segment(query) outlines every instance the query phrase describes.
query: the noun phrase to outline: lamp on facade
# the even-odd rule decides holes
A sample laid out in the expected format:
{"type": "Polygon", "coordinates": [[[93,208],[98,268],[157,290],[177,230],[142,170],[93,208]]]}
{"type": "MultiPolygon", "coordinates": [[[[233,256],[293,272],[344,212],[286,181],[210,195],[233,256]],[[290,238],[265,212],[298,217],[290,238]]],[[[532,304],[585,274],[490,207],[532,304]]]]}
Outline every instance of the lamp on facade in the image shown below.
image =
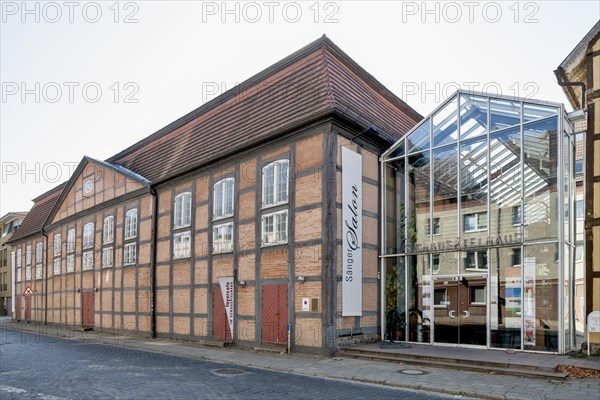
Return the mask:
{"type": "Polygon", "coordinates": [[[240,282],[239,280],[239,286],[242,287],[246,287],[246,283],[247,284],[245,280],[241,280],[240,282]]]}
{"type": "Polygon", "coordinates": [[[297,277],[297,281],[300,283],[304,283],[306,279],[304,275],[300,275],[297,277]]]}

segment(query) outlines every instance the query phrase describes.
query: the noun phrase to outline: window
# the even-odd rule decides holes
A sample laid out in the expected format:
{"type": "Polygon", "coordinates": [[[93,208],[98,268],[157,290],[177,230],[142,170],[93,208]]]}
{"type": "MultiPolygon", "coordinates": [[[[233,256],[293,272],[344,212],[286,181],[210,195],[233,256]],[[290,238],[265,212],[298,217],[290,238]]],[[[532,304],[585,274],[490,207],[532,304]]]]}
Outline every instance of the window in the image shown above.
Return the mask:
{"type": "Polygon", "coordinates": [[[58,275],[61,274],[61,261],[60,257],[56,257],[58,258],[54,258],[53,269],[53,271],[54,275],[58,275]]]}
{"type": "MultiPolygon", "coordinates": [[[[439,235],[441,234],[440,219],[441,218],[434,218],[433,221],[433,235],[439,235]]],[[[429,235],[431,230],[431,228],[429,222],[431,220],[428,220],[426,228],[426,234],[429,235]]]]}
{"type": "Polygon", "coordinates": [[[487,212],[480,213],[465,214],[463,217],[464,232],[471,232],[482,231],[487,229],[487,212]]]}
{"type": "Polygon", "coordinates": [[[31,280],[31,277],[32,269],[31,265],[26,265],[25,276],[25,280],[27,281],[31,280]]]}
{"type": "Polygon", "coordinates": [[[178,233],[173,236],[174,243],[173,244],[173,258],[177,259],[180,258],[185,258],[190,257],[191,251],[191,234],[188,230],[187,232],[178,233]]]}
{"type": "Polygon", "coordinates": [[[465,264],[465,269],[487,269],[487,253],[484,251],[470,251],[466,253],[465,264]]]}
{"type": "Polygon", "coordinates": [[[105,268],[113,267],[114,259],[114,251],[113,247],[107,247],[102,249],[102,267],[105,268]]]}
{"type": "Polygon", "coordinates": [[[84,251],[82,254],[82,270],[84,271],[93,269],[94,255],[94,254],[93,250],[87,250],[89,251],[84,251]]]}
{"type": "Polygon", "coordinates": [[[135,238],[137,235],[137,209],[132,209],[127,211],[126,215],[125,224],[125,240],[135,238]]]}
{"type": "Polygon", "coordinates": [[[136,243],[128,243],[124,245],[124,255],[123,259],[124,265],[128,265],[135,264],[136,260],[136,243]]]}
{"type": "Polygon", "coordinates": [[[219,225],[213,227],[213,254],[221,253],[230,252],[233,250],[233,222],[219,225]]]}
{"type": "Polygon", "coordinates": [[[62,248],[62,241],[61,234],[55,234],[54,237],[53,249],[54,257],[59,257],[61,256],[62,248]]]}
{"type": "Polygon", "coordinates": [[[578,174],[583,174],[584,170],[584,166],[583,161],[582,159],[577,159],[575,162],[575,173],[578,174]]]}
{"type": "Polygon", "coordinates": [[[470,303],[473,304],[478,304],[485,305],[486,303],[486,290],[485,286],[471,286],[469,287],[470,291],[470,303]]]}
{"type": "Polygon", "coordinates": [[[288,189],[289,167],[289,160],[280,160],[269,164],[263,168],[262,179],[262,206],[266,207],[288,202],[288,189]]]}
{"type": "Polygon", "coordinates": [[[22,250],[23,249],[19,248],[16,251],[15,259],[16,267],[16,280],[17,282],[21,282],[21,278],[22,254],[22,250]]]}
{"type": "Polygon", "coordinates": [[[36,249],[35,270],[35,279],[42,279],[43,272],[43,243],[41,242],[37,242],[36,245],[36,249]]]}
{"type": "Polygon", "coordinates": [[[131,265],[136,263],[137,250],[137,246],[136,242],[131,240],[137,238],[137,209],[132,209],[126,212],[125,225],[125,240],[130,240],[130,242],[124,244],[123,259],[124,265],[131,265]]]}
{"type": "Polygon", "coordinates": [[[434,289],[434,307],[446,307],[450,304],[449,303],[447,296],[447,289],[445,288],[440,288],[438,289],[434,289]]]}
{"type": "Polygon", "coordinates": [[[523,219],[524,215],[522,215],[522,207],[519,205],[512,207],[512,221],[513,225],[521,225],[521,223],[525,223],[525,220],[523,219]]]}
{"type": "Polygon", "coordinates": [[[576,219],[580,220],[584,218],[584,204],[583,200],[577,200],[575,204],[575,209],[576,219]]]}
{"type": "Polygon", "coordinates": [[[66,272],[69,273],[74,272],[75,264],[75,255],[73,254],[68,254],[67,257],[67,261],[66,272]]]}
{"type": "Polygon", "coordinates": [[[264,246],[287,243],[287,224],[288,210],[262,215],[262,245],[264,246]]]}
{"type": "Polygon", "coordinates": [[[83,233],[83,249],[88,249],[93,247],[94,243],[94,224],[90,222],[85,225],[84,224],[83,233]]]}
{"type": "Polygon", "coordinates": [[[512,260],[511,260],[513,268],[514,267],[520,267],[521,263],[521,248],[513,248],[512,251],[512,257],[511,255],[512,260]]]}
{"type": "Polygon", "coordinates": [[[180,194],[175,197],[174,212],[174,228],[179,228],[186,227],[191,225],[191,192],[186,192],[180,194]]]}
{"type": "Polygon", "coordinates": [[[584,248],[584,244],[582,241],[578,241],[576,242],[575,257],[576,261],[582,261],[583,259],[584,248]]]}
{"type": "Polygon", "coordinates": [[[67,253],[71,253],[75,251],[75,240],[76,242],[75,233],[75,229],[70,229],[67,233],[67,253]]]}
{"type": "Polygon", "coordinates": [[[27,245],[26,248],[26,265],[29,265],[30,267],[32,260],[32,247],[31,245],[27,245]]]}
{"type": "Polygon", "coordinates": [[[233,209],[234,203],[234,178],[227,178],[219,181],[214,185],[214,195],[213,218],[215,219],[228,217],[233,215],[234,211],[233,209]]]}
{"type": "Polygon", "coordinates": [[[439,273],[440,267],[440,254],[432,254],[432,268],[433,274],[435,274],[439,273]]]}
{"type": "Polygon", "coordinates": [[[109,244],[113,242],[114,240],[114,218],[113,216],[109,216],[105,218],[104,217],[103,226],[103,244],[109,244]]]}
{"type": "Polygon", "coordinates": [[[102,261],[102,268],[113,267],[114,263],[114,249],[111,244],[114,242],[114,216],[109,216],[104,218],[103,225],[103,238],[102,261]]]}

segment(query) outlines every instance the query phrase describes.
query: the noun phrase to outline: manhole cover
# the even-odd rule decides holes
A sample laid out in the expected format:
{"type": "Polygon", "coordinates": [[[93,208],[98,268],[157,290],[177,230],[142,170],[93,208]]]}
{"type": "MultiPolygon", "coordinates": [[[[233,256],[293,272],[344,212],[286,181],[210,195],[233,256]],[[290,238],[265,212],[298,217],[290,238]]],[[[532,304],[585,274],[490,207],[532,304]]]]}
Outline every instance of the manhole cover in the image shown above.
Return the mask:
{"type": "Polygon", "coordinates": [[[426,372],[421,370],[415,369],[404,369],[396,371],[403,374],[412,375],[422,375],[427,374],[426,372]]]}
{"type": "Polygon", "coordinates": [[[248,373],[248,371],[239,369],[217,369],[215,370],[211,370],[212,373],[219,376],[233,376],[240,375],[248,373]]]}

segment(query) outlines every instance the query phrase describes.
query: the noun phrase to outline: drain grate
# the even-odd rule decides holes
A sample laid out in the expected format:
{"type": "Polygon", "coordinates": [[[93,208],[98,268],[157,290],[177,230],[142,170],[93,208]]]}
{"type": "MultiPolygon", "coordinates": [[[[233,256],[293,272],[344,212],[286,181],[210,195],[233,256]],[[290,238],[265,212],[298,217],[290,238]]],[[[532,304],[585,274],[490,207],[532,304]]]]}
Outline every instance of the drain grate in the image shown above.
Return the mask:
{"type": "Polygon", "coordinates": [[[428,373],[426,372],[421,370],[415,369],[403,369],[396,372],[409,375],[424,375],[428,373]]]}
{"type": "Polygon", "coordinates": [[[218,376],[234,376],[246,374],[248,373],[248,371],[240,369],[217,369],[215,370],[211,370],[210,372],[218,376]]]}

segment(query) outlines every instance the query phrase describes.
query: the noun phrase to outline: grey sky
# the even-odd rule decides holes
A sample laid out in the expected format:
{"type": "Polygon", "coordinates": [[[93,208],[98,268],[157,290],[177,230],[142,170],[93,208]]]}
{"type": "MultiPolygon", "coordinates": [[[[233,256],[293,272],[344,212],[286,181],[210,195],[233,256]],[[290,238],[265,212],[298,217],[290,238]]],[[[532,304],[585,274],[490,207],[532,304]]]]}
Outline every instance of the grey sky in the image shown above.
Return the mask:
{"type": "Polygon", "coordinates": [[[384,1],[290,2],[286,1],[228,2],[225,9],[222,2],[163,1],[107,2],[29,2],[25,11],[21,2],[2,1],[0,76],[2,84],[0,156],[2,166],[0,212],[29,210],[33,198],[66,179],[84,155],[104,159],[148,135],[312,41],[324,33],[370,73],[424,116],[458,87],[567,103],[552,72],[600,17],[600,1],[516,1],[400,2],[384,1]]]}

